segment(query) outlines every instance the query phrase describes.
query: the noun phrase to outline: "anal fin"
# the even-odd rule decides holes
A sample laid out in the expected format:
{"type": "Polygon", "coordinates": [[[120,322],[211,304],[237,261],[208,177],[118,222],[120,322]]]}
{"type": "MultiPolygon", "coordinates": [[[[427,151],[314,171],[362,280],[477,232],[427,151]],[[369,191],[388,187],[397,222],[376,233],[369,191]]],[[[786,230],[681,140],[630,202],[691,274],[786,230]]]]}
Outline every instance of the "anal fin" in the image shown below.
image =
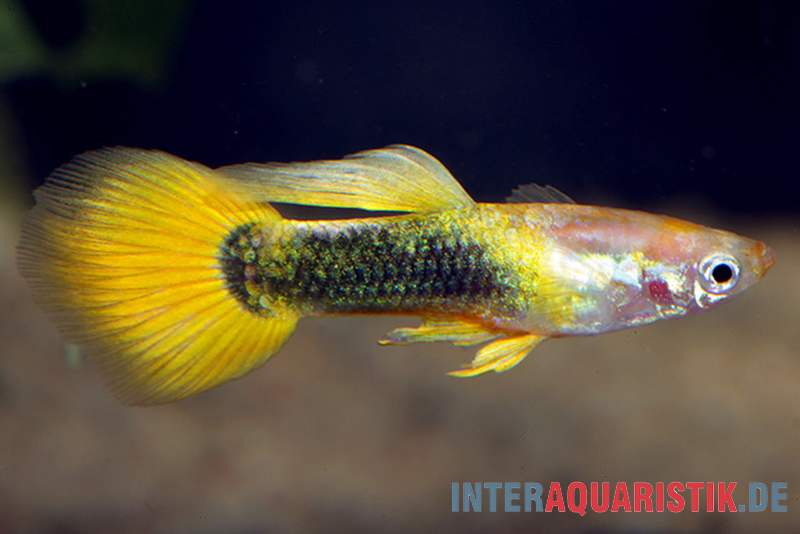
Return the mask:
{"type": "Polygon", "coordinates": [[[532,349],[548,337],[533,334],[527,334],[511,337],[507,337],[491,342],[480,349],[471,363],[465,369],[449,372],[449,376],[462,377],[473,377],[491,370],[497,373],[503,372],[512,368],[522,361],[532,349]]]}
{"type": "Polygon", "coordinates": [[[383,345],[402,345],[419,342],[427,342],[448,341],[460,346],[469,346],[495,339],[500,335],[496,332],[488,329],[482,323],[459,320],[448,320],[425,318],[421,326],[416,328],[397,328],[388,333],[379,343],[383,345]]]}

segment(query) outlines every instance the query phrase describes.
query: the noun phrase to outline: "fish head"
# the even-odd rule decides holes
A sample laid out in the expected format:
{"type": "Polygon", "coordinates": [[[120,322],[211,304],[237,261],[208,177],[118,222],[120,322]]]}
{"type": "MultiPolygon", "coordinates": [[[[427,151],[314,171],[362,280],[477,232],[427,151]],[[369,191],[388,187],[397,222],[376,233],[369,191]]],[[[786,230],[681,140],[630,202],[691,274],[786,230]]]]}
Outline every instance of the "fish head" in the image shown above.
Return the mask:
{"type": "Polygon", "coordinates": [[[690,269],[687,277],[690,282],[694,303],[698,310],[713,308],[724,300],[738,295],[761,280],[774,263],[775,256],[772,250],[763,242],[739,236],[732,233],[718,230],[704,229],[703,235],[697,238],[691,253],[690,269]]]}
{"type": "Polygon", "coordinates": [[[774,262],[774,253],[762,242],[670,217],[624,210],[576,206],[569,208],[567,223],[559,225],[557,234],[545,249],[538,264],[540,275],[535,299],[527,313],[526,319],[532,331],[545,331],[549,336],[594,334],[643,325],[659,320],[683,317],[711,308],[743,292],[763,278],[774,262]]]}
{"type": "Polygon", "coordinates": [[[677,219],[663,217],[644,250],[647,266],[644,270],[644,285],[661,318],[685,316],[715,307],[724,301],[740,294],[761,280],[774,263],[775,257],[771,249],[760,241],[740,236],[731,232],[709,228],[677,219]]]}

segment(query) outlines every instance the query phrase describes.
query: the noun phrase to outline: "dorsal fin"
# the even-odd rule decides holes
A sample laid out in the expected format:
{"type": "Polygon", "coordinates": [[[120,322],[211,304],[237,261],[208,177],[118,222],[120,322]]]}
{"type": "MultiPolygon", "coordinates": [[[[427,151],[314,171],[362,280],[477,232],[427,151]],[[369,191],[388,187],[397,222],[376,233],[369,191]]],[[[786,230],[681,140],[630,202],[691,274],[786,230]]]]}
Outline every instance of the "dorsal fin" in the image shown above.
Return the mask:
{"type": "Polygon", "coordinates": [[[326,207],[413,212],[430,212],[471,207],[476,204],[442,164],[432,156],[417,148],[403,145],[392,145],[385,148],[360,152],[341,159],[295,163],[239,164],[216,169],[221,174],[234,178],[233,187],[243,193],[249,200],[286,203],[326,207]]]}
{"type": "Polygon", "coordinates": [[[531,182],[530,184],[521,185],[517,189],[513,190],[511,195],[507,197],[506,202],[511,203],[566,203],[577,204],[574,200],[562,192],[552,186],[548,185],[543,187],[531,182]]]}

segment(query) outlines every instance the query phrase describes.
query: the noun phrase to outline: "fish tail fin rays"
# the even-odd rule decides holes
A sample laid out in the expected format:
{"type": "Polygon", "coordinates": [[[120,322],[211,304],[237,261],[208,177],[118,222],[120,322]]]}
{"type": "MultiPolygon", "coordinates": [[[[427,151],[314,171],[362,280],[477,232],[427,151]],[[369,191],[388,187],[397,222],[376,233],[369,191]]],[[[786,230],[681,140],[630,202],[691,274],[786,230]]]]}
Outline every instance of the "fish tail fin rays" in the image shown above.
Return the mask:
{"type": "Polygon", "coordinates": [[[222,174],[236,179],[236,186],[248,196],[257,200],[324,207],[411,212],[429,212],[474,207],[475,203],[448,171],[437,159],[420,149],[404,145],[392,145],[382,149],[369,150],[350,155],[340,160],[333,160],[292,163],[243,164],[227,166],[216,170],[222,174]]]}
{"type": "Polygon", "coordinates": [[[268,204],[240,198],[209,168],[160,152],[115,147],[87,153],[56,170],[36,194],[37,206],[24,217],[17,261],[38,302],[52,313],[58,326],[107,372],[113,390],[129,404],[155,404],[173,401],[193,395],[240,376],[262,365],[291,336],[298,318],[289,312],[263,317],[246,310],[230,293],[219,263],[220,246],[232,230],[244,224],[280,224],[281,216],[268,204]]]}
{"type": "Polygon", "coordinates": [[[471,363],[462,370],[448,372],[449,376],[460,377],[473,377],[491,371],[498,373],[509,370],[521,362],[531,350],[548,338],[543,336],[532,334],[503,338],[492,342],[481,348],[471,363]]]}

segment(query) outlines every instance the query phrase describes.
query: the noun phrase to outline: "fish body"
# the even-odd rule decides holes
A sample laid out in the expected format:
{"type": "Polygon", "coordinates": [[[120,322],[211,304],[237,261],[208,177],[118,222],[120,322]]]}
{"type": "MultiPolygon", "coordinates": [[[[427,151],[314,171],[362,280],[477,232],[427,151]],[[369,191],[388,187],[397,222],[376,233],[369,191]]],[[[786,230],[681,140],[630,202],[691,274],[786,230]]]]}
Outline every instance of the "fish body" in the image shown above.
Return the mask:
{"type": "Polygon", "coordinates": [[[756,283],[774,263],[773,253],[763,243],[665,216],[611,208],[577,205],[557,190],[530,185],[519,189],[506,204],[476,204],[436,159],[417,148],[393,146],[331,161],[290,164],[244,164],[214,170],[159,152],[112,148],[83,155],[56,171],[37,194],[38,205],[25,217],[19,263],[39,302],[51,310],[71,340],[84,347],[108,369],[118,393],[129,402],[144,404],[178,400],[242,375],[265,362],[288,339],[300,317],[363,314],[415,315],[424,318],[421,327],[392,330],[381,343],[400,344],[424,341],[449,341],[462,345],[485,343],[469,366],[450,374],[463,377],[512,368],[543,340],[553,337],[596,334],[686,315],[711,307],[756,283]],[[283,219],[271,206],[272,202],[407,212],[401,215],[342,220],[300,221],[283,219]]]}

